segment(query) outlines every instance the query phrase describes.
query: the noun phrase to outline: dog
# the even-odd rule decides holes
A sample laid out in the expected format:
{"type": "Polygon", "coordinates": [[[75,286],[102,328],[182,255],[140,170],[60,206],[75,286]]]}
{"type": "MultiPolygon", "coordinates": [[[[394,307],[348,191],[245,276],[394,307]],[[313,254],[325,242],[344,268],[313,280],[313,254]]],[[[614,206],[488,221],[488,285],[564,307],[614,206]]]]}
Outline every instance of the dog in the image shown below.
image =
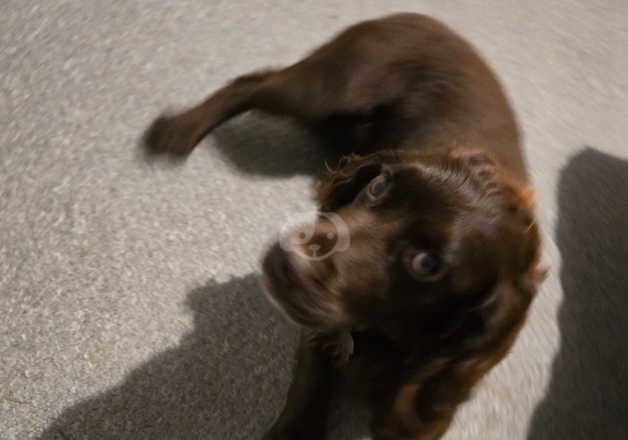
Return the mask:
{"type": "Polygon", "coordinates": [[[204,136],[229,118],[252,109],[291,117],[324,136],[337,152],[347,155],[319,181],[316,190],[321,214],[310,226],[307,243],[299,241],[296,230],[287,234],[287,242],[273,245],[263,259],[264,284],[272,301],[302,328],[293,379],[284,409],[265,439],[323,439],[331,391],[339,382],[367,401],[372,410],[371,432],[375,439],[438,439],[446,432],[459,405],[467,399],[475,383],[507,354],[520,330],[543,275],[539,267],[540,237],[534,213],[534,200],[514,113],[494,73],[471,45],[439,21],[424,15],[404,13],[358,23],[348,28],[302,60],[285,68],[260,71],[239,77],[183,113],[158,117],[147,131],[144,144],[150,153],[187,156],[204,136]],[[330,215],[341,220],[347,229],[340,234],[330,215]],[[332,249],[340,238],[348,243],[339,252],[332,249]],[[312,249],[326,258],[305,258],[312,249]]]}

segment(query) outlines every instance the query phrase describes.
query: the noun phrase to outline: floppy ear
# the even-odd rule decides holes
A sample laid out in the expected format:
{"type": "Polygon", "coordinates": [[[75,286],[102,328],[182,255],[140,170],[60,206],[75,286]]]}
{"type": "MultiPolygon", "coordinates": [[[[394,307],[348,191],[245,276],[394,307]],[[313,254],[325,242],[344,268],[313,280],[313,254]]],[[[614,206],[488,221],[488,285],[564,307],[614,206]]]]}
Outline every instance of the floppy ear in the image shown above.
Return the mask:
{"type": "Polygon", "coordinates": [[[341,158],[336,168],[332,169],[328,168],[328,172],[316,185],[317,199],[319,203],[320,210],[324,212],[329,211],[334,211],[352,201],[366,184],[380,173],[383,163],[390,163],[399,162],[399,155],[393,151],[383,151],[376,153],[364,156],[354,154],[341,158]]]}
{"type": "Polygon", "coordinates": [[[502,280],[494,287],[483,303],[480,312],[483,317],[483,331],[468,342],[471,346],[491,348],[500,359],[508,351],[525,320],[529,307],[533,300],[539,287],[546,275],[547,269],[541,265],[535,260],[517,280],[502,280]]]}
{"type": "Polygon", "coordinates": [[[507,251],[500,258],[503,264],[500,269],[498,278],[491,287],[480,295],[477,302],[472,307],[482,323],[475,334],[467,332],[470,336],[465,343],[469,350],[476,352],[481,348],[485,349],[497,356],[497,361],[505,354],[512,344],[517,333],[524,322],[530,305],[536,295],[539,286],[545,278],[548,269],[540,263],[541,246],[539,230],[535,222],[527,226],[525,223],[517,220],[509,225],[515,238],[504,242],[519,244],[506,247],[507,251]]]}

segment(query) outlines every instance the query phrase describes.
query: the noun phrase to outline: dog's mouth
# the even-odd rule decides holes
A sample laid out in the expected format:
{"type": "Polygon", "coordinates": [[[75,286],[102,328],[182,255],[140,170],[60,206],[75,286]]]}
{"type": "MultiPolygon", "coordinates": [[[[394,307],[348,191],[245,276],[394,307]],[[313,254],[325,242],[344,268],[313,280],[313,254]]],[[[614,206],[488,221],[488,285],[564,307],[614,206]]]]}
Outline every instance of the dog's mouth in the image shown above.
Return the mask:
{"type": "Polygon", "coordinates": [[[274,245],[268,252],[264,258],[263,267],[265,278],[265,284],[268,288],[269,292],[274,296],[279,296],[288,291],[295,289],[300,289],[304,288],[304,283],[289,255],[278,246],[274,245]]]}
{"type": "Polygon", "coordinates": [[[300,265],[295,263],[294,259],[299,257],[283,250],[279,245],[275,243],[264,257],[262,265],[263,271],[263,285],[270,301],[283,312],[293,321],[300,325],[308,327],[322,327],[328,317],[322,306],[321,286],[313,282],[300,265]]]}

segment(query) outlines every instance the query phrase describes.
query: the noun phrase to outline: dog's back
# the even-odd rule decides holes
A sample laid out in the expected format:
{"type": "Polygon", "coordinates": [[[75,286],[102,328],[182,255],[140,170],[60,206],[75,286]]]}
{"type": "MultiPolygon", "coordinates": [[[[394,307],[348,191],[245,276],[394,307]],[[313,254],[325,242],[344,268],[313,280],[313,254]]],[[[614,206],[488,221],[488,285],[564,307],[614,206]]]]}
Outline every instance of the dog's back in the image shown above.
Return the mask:
{"type": "MultiPolygon", "coordinates": [[[[307,83],[310,91],[306,106],[310,109],[308,116],[333,135],[334,145],[350,145],[351,152],[366,153],[381,149],[416,148],[427,150],[461,147],[479,148],[487,151],[518,178],[525,180],[524,162],[520,150],[520,138],[513,112],[494,74],[469,44],[443,24],[425,15],[405,13],[360,23],[351,27],[301,61],[286,69],[284,74],[295,79],[292,84],[307,83]]],[[[295,95],[305,92],[294,90],[295,95]]]]}
{"type": "Polygon", "coordinates": [[[158,118],[148,131],[146,138],[149,151],[188,154],[201,139],[215,127],[236,114],[253,109],[292,117],[305,123],[330,140],[330,144],[340,153],[368,153],[383,149],[399,149],[416,148],[427,152],[460,147],[481,149],[489,153],[517,180],[525,183],[526,175],[517,126],[512,110],[494,74],[468,43],[442,23],[425,15],[405,13],[363,22],[350,27],[300,61],[286,68],[252,73],[237,78],[196,106],[178,115],[158,118]]]}

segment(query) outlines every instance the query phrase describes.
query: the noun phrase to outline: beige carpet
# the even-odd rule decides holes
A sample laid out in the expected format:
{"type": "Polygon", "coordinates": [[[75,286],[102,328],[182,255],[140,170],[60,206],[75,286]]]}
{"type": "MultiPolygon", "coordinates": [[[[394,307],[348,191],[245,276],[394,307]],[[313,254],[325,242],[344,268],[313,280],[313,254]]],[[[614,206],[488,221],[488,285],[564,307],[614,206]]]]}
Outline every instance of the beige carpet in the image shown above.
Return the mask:
{"type": "MultiPolygon", "coordinates": [[[[259,67],[290,63],[349,23],[395,11],[419,11],[441,18],[476,44],[502,78],[524,127],[529,163],[538,189],[539,213],[545,238],[545,259],[552,268],[512,355],[486,379],[460,412],[447,440],[628,439],[628,111],[628,3],[622,0],[555,1],[213,0],[45,0],[3,0],[0,4],[0,439],[256,439],[271,422],[285,396],[295,331],[265,303],[256,284],[259,256],[287,214],[308,209],[310,174],[321,165],[312,141],[287,122],[251,114],[237,119],[211,136],[183,167],[149,166],[137,159],[135,145],[145,125],[165,107],[190,104],[231,77],[259,67]]],[[[345,408],[332,419],[333,439],[361,438],[360,417],[345,408]]]]}

